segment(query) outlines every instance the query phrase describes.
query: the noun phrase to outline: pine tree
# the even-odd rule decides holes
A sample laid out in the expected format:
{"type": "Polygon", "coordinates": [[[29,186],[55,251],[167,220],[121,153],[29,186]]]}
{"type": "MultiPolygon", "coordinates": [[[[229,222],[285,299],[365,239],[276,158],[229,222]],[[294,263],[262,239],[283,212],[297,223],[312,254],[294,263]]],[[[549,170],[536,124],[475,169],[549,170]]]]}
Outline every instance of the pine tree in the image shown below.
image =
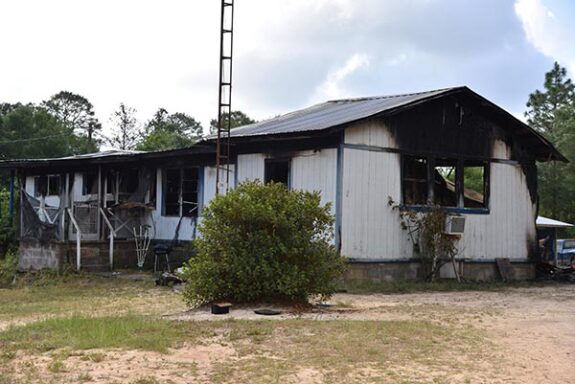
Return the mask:
{"type": "Polygon", "coordinates": [[[537,90],[529,96],[526,115],[529,125],[546,137],[570,160],[569,164],[554,162],[539,164],[539,185],[540,213],[556,219],[571,222],[575,221],[575,167],[573,163],[575,159],[575,86],[567,74],[567,70],[555,62],[552,70],[545,74],[544,91],[537,90]]]}
{"type": "Polygon", "coordinates": [[[114,128],[113,135],[106,140],[112,146],[124,150],[129,150],[134,149],[142,137],[141,129],[135,116],[136,110],[127,106],[123,102],[119,106],[118,110],[114,111],[110,119],[110,121],[114,128]]]}

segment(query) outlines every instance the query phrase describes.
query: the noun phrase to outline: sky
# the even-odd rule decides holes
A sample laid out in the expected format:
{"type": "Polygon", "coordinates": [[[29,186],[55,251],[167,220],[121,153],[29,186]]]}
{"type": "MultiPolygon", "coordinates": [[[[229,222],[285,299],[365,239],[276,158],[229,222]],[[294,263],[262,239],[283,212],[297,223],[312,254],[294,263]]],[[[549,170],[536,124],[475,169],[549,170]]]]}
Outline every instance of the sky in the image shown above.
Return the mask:
{"type": "MultiPolygon", "coordinates": [[[[556,61],[568,68],[571,77],[575,74],[575,1],[565,0],[235,0],[233,107],[261,120],[331,99],[416,92],[453,86],[466,85],[517,116],[522,116],[529,93],[542,87],[544,75],[556,61]]],[[[160,106],[171,112],[185,112],[200,121],[206,129],[217,114],[220,0],[82,0],[0,0],[0,30],[2,53],[0,57],[0,102],[39,102],[64,89],[89,98],[106,130],[110,129],[109,117],[121,102],[136,109],[139,120],[145,123],[160,106]]]]}

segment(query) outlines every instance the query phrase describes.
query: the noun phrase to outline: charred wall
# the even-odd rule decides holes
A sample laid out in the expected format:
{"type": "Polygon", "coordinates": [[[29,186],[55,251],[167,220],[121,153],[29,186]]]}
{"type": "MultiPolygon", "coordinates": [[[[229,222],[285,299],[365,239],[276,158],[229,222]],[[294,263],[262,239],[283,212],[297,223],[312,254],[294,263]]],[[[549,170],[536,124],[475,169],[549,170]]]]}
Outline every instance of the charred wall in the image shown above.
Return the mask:
{"type": "Polygon", "coordinates": [[[400,151],[406,153],[495,161],[493,153],[495,140],[500,140],[506,143],[511,150],[511,160],[516,161],[520,164],[526,179],[531,198],[534,204],[537,200],[537,171],[534,154],[529,151],[528,147],[514,131],[505,127],[503,122],[499,116],[490,112],[489,108],[470,101],[453,96],[446,98],[432,101],[394,114],[384,118],[384,122],[389,129],[395,140],[400,151]]]}

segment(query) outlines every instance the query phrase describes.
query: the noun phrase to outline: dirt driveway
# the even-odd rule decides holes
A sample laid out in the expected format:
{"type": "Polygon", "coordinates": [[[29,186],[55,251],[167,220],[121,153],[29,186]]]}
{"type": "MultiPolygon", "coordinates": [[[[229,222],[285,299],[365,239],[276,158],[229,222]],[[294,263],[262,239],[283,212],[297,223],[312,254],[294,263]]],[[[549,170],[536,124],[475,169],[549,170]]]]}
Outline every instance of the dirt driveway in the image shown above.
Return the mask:
{"type": "MultiPolygon", "coordinates": [[[[345,319],[356,320],[427,320],[444,324],[469,325],[484,331],[496,347],[491,358],[497,360],[497,364],[477,361],[477,373],[473,374],[473,383],[537,383],[572,384],[575,380],[575,284],[534,288],[524,288],[493,292],[455,292],[439,293],[351,295],[347,294],[336,294],[331,301],[332,307],[317,312],[301,314],[285,314],[274,318],[281,319],[300,317],[321,320],[345,319]]],[[[215,318],[203,309],[193,311],[178,318],[189,320],[206,320],[215,318]]],[[[253,308],[235,308],[229,316],[241,319],[262,318],[252,313],[253,308]]]]}

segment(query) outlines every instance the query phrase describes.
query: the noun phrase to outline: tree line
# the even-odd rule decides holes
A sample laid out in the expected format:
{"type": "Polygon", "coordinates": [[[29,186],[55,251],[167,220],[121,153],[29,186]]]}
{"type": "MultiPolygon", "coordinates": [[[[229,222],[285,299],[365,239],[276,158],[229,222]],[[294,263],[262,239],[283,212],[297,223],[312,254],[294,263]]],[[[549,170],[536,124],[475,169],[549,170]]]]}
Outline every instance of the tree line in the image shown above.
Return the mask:
{"type": "MultiPolygon", "coordinates": [[[[0,159],[30,158],[46,158],[93,152],[97,151],[101,145],[106,144],[121,149],[133,149],[149,151],[182,148],[189,146],[201,138],[205,132],[200,123],[191,116],[182,112],[171,113],[160,107],[149,120],[142,125],[135,117],[136,110],[122,103],[109,119],[113,132],[107,136],[102,133],[102,125],[95,116],[92,104],[83,96],[63,90],[38,105],[0,103],[0,159]]],[[[536,90],[528,96],[525,115],[529,125],[548,139],[569,159],[569,163],[552,162],[540,163],[538,169],[539,195],[539,214],[575,224],[575,86],[564,68],[555,62],[553,68],[546,73],[542,90],[536,90]]],[[[223,116],[224,122],[230,117],[232,127],[254,123],[252,119],[241,111],[235,111],[229,116],[223,116]]],[[[218,121],[214,118],[210,123],[209,131],[214,132],[218,121]]],[[[569,234],[575,237],[575,228],[569,234]]]]}
{"type": "MultiPolygon", "coordinates": [[[[567,70],[555,62],[552,69],[545,74],[543,90],[536,90],[529,95],[525,116],[529,125],[547,138],[570,162],[566,163],[553,161],[538,164],[539,214],[545,216],[575,224],[575,86],[567,74],[567,70]]],[[[566,236],[575,236],[575,228],[564,232],[566,236]]]]}
{"type": "MultiPolygon", "coordinates": [[[[37,105],[30,103],[0,103],[0,159],[37,158],[48,158],[95,152],[103,145],[108,145],[118,149],[151,151],[184,148],[196,142],[206,133],[200,123],[190,115],[182,112],[169,113],[165,108],[159,108],[149,120],[144,123],[139,122],[136,117],[136,109],[121,103],[109,118],[111,132],[105,134],[102,129],[102,125],[95,115],[92,103],[86,97],[67,91],[62,91],[37,105]]],[[[241,111],[233,111],[230,117],[226,114],[222,117],[224,122],[230,119],[232,128],[256,122],[241,111]]],[[[215,132],[218,120],[213,118],[210,122],[209,132],[215,132]]]]}

